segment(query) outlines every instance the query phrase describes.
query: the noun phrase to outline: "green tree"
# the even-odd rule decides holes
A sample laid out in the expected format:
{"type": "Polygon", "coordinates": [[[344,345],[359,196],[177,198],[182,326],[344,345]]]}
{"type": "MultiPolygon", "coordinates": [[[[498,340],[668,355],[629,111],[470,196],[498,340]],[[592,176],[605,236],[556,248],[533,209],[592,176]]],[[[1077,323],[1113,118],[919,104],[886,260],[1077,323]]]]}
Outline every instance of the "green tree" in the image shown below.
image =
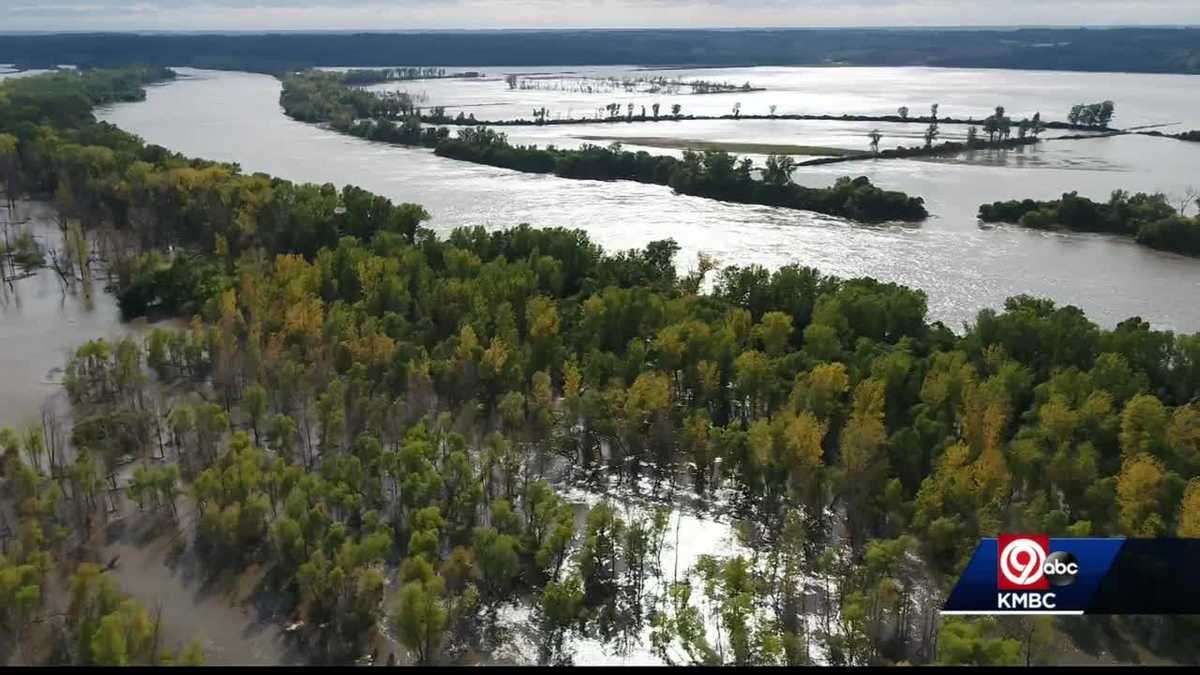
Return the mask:
{"type": "Polygon", "coordinates": [[[390,617],[392,627],[401,643],[413,652],[418,664],[427,665],[433,663],[444,637],[448,622],[448,613],[442,596],[444,584],[440,577],[434,577],[428,581],[411,581],[402,586],[395,599],[394,608],[390,617]]]}

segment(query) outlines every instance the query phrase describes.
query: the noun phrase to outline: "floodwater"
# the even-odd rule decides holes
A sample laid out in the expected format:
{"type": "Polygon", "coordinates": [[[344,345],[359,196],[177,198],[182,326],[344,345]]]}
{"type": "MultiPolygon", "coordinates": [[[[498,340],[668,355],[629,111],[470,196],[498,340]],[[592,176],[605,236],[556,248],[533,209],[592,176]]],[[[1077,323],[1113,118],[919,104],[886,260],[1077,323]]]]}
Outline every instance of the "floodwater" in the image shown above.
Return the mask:
{"type": "MultiPolygon", "coordinates": [[[[120,561],[110,573],[121,591],[134,597],[152,613],[161,612],[164,646],[174,651],[195,640],[203,650],[206,665],[258,665],[301,664],[305,660],[298,646],[286,636],[281,619],[256,604],[257,567],[236,575],[228,573],[214,577],[189,546],[181,555],[172,556],[171,546],[180,539],[189,540],[195,535],[192,527],[181,525],[182,531],[172,534],[172,528],[153,527],[165,521],[165,513],[154,516],[139,513],[128,499],[122,506],[127,517],[109,527],[110,541],[102,550],[105,561],[117,555],[120,561]]],[[[196,520],[195,511],[181,509],[181,518],[185,523],[196,520]]]]}
{"type": "Polygon", "coordinates": [[[1001,105],[1014,120],[1040,112],[1044,120],[1065,120],[1073,104],[1113,100],[1116,112],[1112,124],[1122,127],[1172,123],[1183,129],[1200,128],[1200,91],[1197,76],[1179,75],[911,67],[767,67],[665,70],[642,70],[629,66],[580,67],[576,66],[543,66],[534,68],[454,67],[449,72],[475,70],[484,78],[406,81],[372,85],[371,89],[404,91],[418,97],[421,107],[444,106],[452,116],[460,110],[488,120],[531,118],[533,109],[546,107],[550,117],[592,117],[608,103],[620,103],[622,115],[632,102],[638,115],[643,104],[649,111],[654,102],[660,103],[660,114],[666,114],[672,104],[680,104],[682,114],[711,115],[731,114],[734,103],[741,103],[741,114],[766,115],[774,104],[777,114],[894,114],[905,105],[913,116],[927,114],[931,104],[939,104],[939,116],[982,119],[1001,105]],[[606,87],[599,77],[699,80],[740,85],[746,83],[759,90],[711,94],[625,92],[623,87],[606,87]],[[519,74],[517,89],[510,89],[503,78],[508,74],[519,74]]]}
{"type": "MultiPolygon", "coordinates": [[[[114,297],[103,290],[104,282],[98,279],[93,283],[90,297],[78,289],[64,289],[53,269],[44,267],[0,290],[0,426],[18,427],[39,421],[41,406],[53,395],[60,394],[62,369],[69,354],[82,343],[95,338],[119,339],[131,331],[140,330],[146,323],[122,324],[114,297]]],[[[11,216],[10,234],[19,229],[29,229],[45,249],[59,247],[61,235],[54,221],[54,212],[47,203],[21,201],[11,216]]],[[[0,232],[10,217],[6,211],[0,209],[0,232]]]]}
{"type": "MultiPolygon", "coordinates": [[[[279,80],[264,75],[180,69],[181,79],[150,88],[146,102],[112,105],[98,116],[155,143],[195,156],[238,163],[245,169],[302,181],[354,184],[396,200],[422,203],[434,217],[429,225],[440,233],[465,224],[501,228],[523,223],[580,228],[609,250],[636,247],[671,236],[680,244],[679,267],[690,270],[699,252],[709,253],[725,264],[805,264],[842,277],[870,276],[919,288],[928,293],[930,316],[957,329],[984,307],[998,308],[1008,296],[1027,293],[1082,307],[1092,319],[1107,327],[1136,314],[1160,329],[1200,331],[1200,260],[1154,251],[1118,237],[1031,231],[1014,226],[982,227],[975,218],[979,203],[1015,198],[1053,198],[1070,189],[1103,200],[1115,189],[1159,191],[1176,196],[1199,184],[1200,144],[1137,136],[1046,142],[1036,147],[1005,151],[980,151],[949,159],[877,160],[801,168],[794,176],[801,185],[827,185],[844,175],[868,175],[881,186],[924,197],[933,217],[918,226],[865,226],[821,214],[674,195],[667,187],[624,182],[580,181],[517,172],[435,157],[429,150],[391,146],[346,136],[285,117],[278,106],[279,80]]],[[[853,113],[889,112],[894,101],[917,103],[940,91],[942,116],[984,115],[996,97],[1009,103],[1009,114],[1021,114],[1020,99],[1054,120],[1069,101],[1107,97],[1116,101],[1119,124],[1181,121],[1200,127],[1200,77],[921,69],[755,69],[667,72],[672,76],[713,79],[746,78],[773,91],[799,90],[797,108],[778,112],[853,113]],[[982,87],[993,93],[980,108],[968,105],[982,87]]],[[[505,128],[513,137],[543,135],[540,141],[566,143],[566,136],[616,134],[740,140],[742,122],[684,121],[544,128],[505,128]]],[[[750,138],[780,143],[864,147],[866,126],[847,122],[749,121],[750,138]]],[[[422,105],[455,100],[502,103],[528,91],[509,92],[502,79],[405,82],[439,94],[422,105]]],[[[886,129],[883,145],[913,143],[899,137],[903,130],[886,129]]],[[[690,95],[690,103],[728,95],[690,95]]]]}

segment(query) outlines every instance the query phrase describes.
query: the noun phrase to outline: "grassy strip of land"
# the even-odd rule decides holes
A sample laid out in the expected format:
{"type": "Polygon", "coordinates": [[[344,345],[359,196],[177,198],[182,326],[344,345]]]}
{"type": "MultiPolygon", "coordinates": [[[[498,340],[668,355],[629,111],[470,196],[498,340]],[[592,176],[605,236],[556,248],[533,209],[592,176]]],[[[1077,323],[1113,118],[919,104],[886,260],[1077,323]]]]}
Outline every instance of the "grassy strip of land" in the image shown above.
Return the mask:
{"type": "MultiPolygon", "coordinates": [[[[423,114],[421,118],[424,123],[448,125],[529,126],[540,126],[645,122],[779,120],[790,121],[823,121],[916,124],[927,125],[935,121],[930,116],[870,115],[848,114],[781,114],[769,115],[755,114],[689,115],[664,113],[659,115],[619,115],[600,118],[593,117],[552,119],[546,116],[497,120],[480,120],[471,115],[461,114],[453,117],[443,114],[423,114]]],[[[1046,129],[1102,132],[1119,130],[1104,126],[1085,125],[1059,121],[1042,121],[1041,126],[1046,129]]],[[[935,122],[940,125],[954,125],[983,126],[987,119],[938,117],[935,122]]]]}
{"type": "Polygon", "coordinates": [[[1074,231],[1118,234],[1133,238],[1140,244],[1157,249],[1194,256],[1200,256],[1200,218],[1188,218],[1170,204],[1164,195],[1139,193],[1131,195],[1122,191],[1115,191],[1107,203],[1098,203],[1072,192],[1063,194],[1061,199],[1048,201],[1016,200],[980,205],[979,220],[990,223],[1009,222],[1036,229],[1050,229],[1061,228],[1074,231]]]}
{"type": "Polygon", "coordinates": [[[899,159],[932,156],[944,156],[955,155],[968,151],[990,149],[1009,149],[1039,143],[1037,137],[1027,136],[1022,138],[1001,139],[990,141],[979,140],[964,142],[949,141],[939,144],[932,144],[924,146],[900,147],[880,151],[876,153],[857,153],[832,157],[822,157],[802,162],[797,166],[809,166],[869,159],[899,159]]]}
{"type": "Polygon", "coordinates": [[[1192,130],[1176,134],[1166,134],[1156,130],[1154,131],[1143,131],[1135,132],[1141,135],[1158,137],[1171,138],[1192,142],[1200,142],[1200,130],[1192,130]]]}

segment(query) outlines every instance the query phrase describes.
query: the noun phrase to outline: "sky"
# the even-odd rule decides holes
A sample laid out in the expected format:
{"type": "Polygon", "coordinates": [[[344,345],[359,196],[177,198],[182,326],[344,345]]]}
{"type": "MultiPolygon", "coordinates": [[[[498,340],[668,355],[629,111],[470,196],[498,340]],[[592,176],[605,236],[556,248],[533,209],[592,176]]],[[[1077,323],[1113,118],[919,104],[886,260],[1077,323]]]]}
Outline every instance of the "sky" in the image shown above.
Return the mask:
{"type": "Polygon", "coordinates": [[[0,31],[158,30],[177,31],[246,30],[417,30],[422,29],[770,27],[1094,25],[1200,25],[1200,0],[838,0],[547,0],[157,0],[0,0],[0,31]]]}

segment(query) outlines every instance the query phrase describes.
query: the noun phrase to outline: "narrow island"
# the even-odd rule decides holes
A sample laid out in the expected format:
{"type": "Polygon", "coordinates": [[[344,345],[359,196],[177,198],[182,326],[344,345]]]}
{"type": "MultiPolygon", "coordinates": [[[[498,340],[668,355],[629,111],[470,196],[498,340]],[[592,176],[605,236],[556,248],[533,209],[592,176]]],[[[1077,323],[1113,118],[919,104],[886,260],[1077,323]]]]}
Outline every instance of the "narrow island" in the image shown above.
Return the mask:
{"type": "Polygon", "coordinates": [[[1138,244],[1161,250],[1192,256],[1200,256],[1200,217],[1187,217],[1185,212],[1195,201],[1195,194],[1190,194],[1177,206],[1171,204],[1165,195],[1114,191],[1108,202],[1095,202],[1074,192],[1063,194],[1059,200],[1039,201],[1030,199],[996,202],[979,206],[979,219],[986,223],[1006,222],[1037,229],[1065,229],[1073,231],[1114,234],[1134,238],[1138,244]]]}

